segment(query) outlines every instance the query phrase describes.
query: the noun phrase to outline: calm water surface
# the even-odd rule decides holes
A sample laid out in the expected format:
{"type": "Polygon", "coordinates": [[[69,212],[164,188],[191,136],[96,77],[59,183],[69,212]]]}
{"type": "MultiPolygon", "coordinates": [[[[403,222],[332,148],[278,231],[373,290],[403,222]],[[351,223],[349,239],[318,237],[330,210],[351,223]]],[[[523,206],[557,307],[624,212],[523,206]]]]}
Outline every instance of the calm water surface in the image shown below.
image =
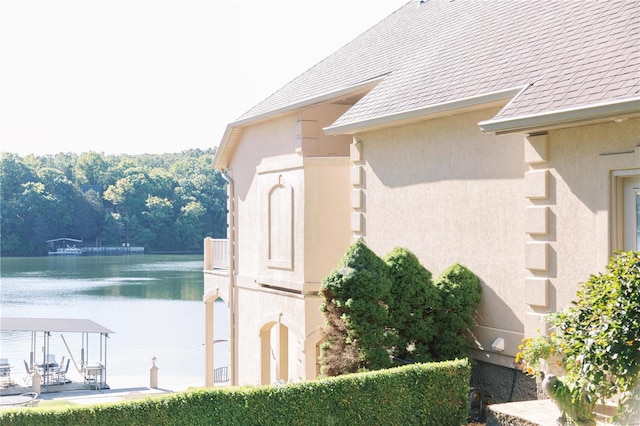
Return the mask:
{"type": "MultiPolygon", "coordinates": [[[[0,258],[0,316],[9,317],[89,318],[113,331],[108,340],[108,376],[148,376],[152,356],[156,357],[161,385],[163,375],[192,377],[196,385],[203,385],[204,353],[204,305],[202,301],[203,283],[203,255],[143,255],[119,256],[54,256],[30,258],[0,258]]],[[[0,339],[0,357],[8,358],[14,372],[24,375],[23,359],[29,361],[31,334],[22,332],[2,332],[0,339]]],[[[215,312],[216,339],[226,339],[228,323],[223,303],[216,303],[215,312]]],[[[62,355],[69,356],[60,333],[52,333],[50,350],[59,360],[62,355]]],[[[79,363],[81,342],[79,334],[63,334],[69,346],[73,355],[79,363]]],[[[215,367],[227,365],[227,343],[216,344],[215,367]]]]}

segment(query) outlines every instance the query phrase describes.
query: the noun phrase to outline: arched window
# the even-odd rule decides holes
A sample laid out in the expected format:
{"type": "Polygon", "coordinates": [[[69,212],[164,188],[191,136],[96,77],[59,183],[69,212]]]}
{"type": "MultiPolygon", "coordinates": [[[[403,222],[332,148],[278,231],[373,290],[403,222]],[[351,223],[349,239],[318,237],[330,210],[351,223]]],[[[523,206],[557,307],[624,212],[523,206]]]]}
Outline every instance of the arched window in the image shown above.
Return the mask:
{"type": "Polygon", "coordinates": [[[278,184],[272,187],[268,195],[268,232],[267,263],[268,267],[286,269],[292,269],[293,265],[293,190],[291,186],[287,184],[281,176],[279,176],[278,184]]]}

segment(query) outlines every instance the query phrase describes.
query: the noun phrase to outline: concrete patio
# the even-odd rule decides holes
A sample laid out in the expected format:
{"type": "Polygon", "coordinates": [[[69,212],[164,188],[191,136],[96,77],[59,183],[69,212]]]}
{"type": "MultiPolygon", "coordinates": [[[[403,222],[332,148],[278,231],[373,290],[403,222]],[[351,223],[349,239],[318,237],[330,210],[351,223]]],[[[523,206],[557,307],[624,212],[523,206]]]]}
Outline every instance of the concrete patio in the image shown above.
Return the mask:
{"type": "MultiPolygon", "coordinates": [[[[487,406],[487,413],[486,426],[556,426],[561,413],[557,406],[549,399],[536,400],[495,404],[487,406]]],[[[610,421],[610,417],[615,411],[615,407],[606,406],[599,409],[600,413],[596,414],[596,422],[597,426],[606,425],[613,425],[610,421]]],[[[640,420],[634,425],[640,425],[640,420]]]]}

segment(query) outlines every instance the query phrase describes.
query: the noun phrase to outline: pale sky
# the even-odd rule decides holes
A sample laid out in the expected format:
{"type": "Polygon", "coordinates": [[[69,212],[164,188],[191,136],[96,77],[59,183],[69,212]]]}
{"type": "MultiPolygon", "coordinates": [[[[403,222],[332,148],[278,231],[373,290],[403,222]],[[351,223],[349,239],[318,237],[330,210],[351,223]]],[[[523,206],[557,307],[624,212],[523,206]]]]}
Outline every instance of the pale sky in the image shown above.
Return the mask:
{"type": "Polygon", "coordinates": [[[228,124],[285,84],[408,2],[403,0],[97,0],[0,0],[0,103],[0,150],[22,155],[98,151],[106,154],[178,152],[190,148],[204,149],[218,145],[228,124]]]}

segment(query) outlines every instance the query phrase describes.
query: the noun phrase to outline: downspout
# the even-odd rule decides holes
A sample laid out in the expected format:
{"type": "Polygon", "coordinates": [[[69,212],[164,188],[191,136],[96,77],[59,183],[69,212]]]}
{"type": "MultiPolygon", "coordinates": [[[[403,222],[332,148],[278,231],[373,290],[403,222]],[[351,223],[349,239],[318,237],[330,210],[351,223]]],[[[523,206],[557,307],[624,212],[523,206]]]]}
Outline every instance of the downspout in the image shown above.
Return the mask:
{"type": "Polygon", "coordinates": [[[229,175],[229,169],[225,169],[221,175],[227,184],[227,208],[228,212],[227,219],[228,224],[227,233],[227,238],[229,242],[229,334],[230,338],[229,353],[230,368],[231,372],[230,383],[233,386],[237,385],[237,362],[236,358],[237,348],[237,340],[235,323],[237,310],[236,303],[235,262],[235,210],[234,183],[232,179],[229,175]]]}

